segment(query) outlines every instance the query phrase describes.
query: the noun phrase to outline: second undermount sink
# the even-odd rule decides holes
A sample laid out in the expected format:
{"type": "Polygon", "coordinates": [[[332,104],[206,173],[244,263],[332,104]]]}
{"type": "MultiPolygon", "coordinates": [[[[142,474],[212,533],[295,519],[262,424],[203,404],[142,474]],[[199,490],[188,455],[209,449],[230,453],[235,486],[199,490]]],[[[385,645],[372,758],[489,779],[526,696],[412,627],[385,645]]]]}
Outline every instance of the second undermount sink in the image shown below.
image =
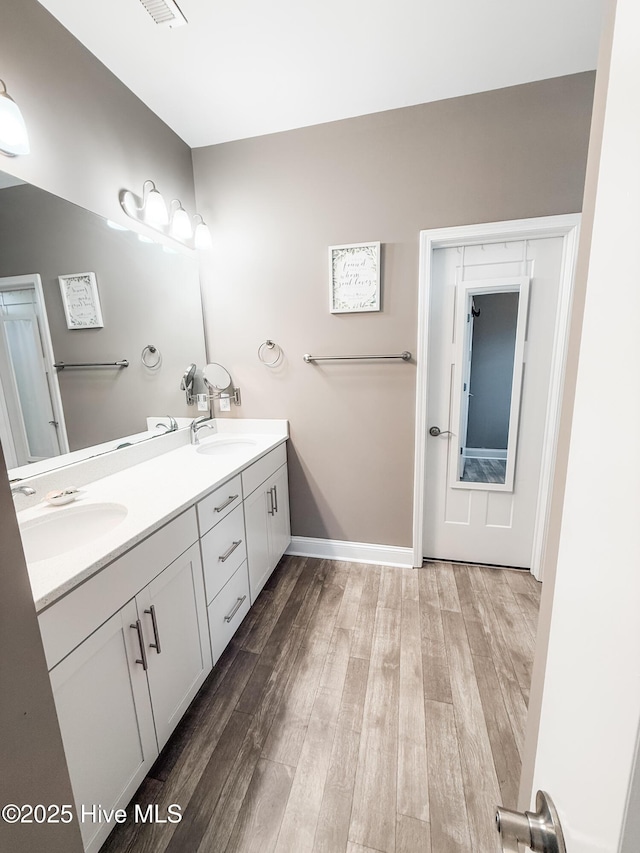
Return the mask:
{"type": "Polygon", "coordinates": [[[96,503],[92,504],[62,507],[48,513],[40,518],[31,519],[21,524],[20,529],[27,564],[50,559],[81,547],[111,531],[127,517],[127,509],[124,505],[116,503],[96,503]]]}
{"type": "Polygon", "coordinates": [[[246,450],[248,446],[257,444],[255,440],[247,438],[232,438],[216,438],[197,446],[197,452],[206,455],[213,455],[222,456],[246,450]]]}

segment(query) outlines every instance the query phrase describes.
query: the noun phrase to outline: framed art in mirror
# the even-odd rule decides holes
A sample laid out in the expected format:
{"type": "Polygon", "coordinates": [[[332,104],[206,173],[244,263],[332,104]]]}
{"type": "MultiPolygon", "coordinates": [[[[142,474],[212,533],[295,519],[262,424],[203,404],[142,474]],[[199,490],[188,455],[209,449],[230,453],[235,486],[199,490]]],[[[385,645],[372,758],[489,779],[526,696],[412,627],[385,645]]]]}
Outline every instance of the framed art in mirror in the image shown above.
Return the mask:
{"type": "Polygon", "coordinates": [[[96,275],[92,272],[63,275],[58,277],[67,326],[69,330],[79,329],[100,328],[104,326],[97,286],[96,275]]]}

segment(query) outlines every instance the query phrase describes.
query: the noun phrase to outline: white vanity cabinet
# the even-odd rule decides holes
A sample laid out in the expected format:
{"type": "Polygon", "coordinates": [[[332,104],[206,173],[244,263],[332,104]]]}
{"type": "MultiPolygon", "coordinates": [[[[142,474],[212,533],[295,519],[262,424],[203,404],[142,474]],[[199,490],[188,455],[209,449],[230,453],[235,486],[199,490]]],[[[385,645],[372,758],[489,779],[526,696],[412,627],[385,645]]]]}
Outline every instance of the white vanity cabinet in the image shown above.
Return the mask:
{"type": "Polygon", "coordinates": [[[135,661],[140,655],[136,633],[131,628],[138,618],[136,603],[131,600],[53,669],[50,674],[58,717],[85,850],[90,852],[97,851],[112,828],[86,815],[82,821],[82,809],[98,803],[107,808],[125,807],[150,769],[158,753],[146,673],[135,661]]]}
{"type": "Polygon", "coordinates": [[[251,602],[252,605],[291,541],[290,529],[288,475],[286,460],[286,448],[283,443],[242,472],[247,549],[251,602]]]}
{"type": "MultiPolygon", "coordinates": [[[[195,514],[193,508],[148,538],[39,616],[47,658],[56,662],[50,676],[77,809],[97,803],[107,810],[126,806],[212,667],[202,570],[195,514]],[[131,598],[103,621],[115,601],[124,599],[131,598]],[[100,626],[87,636],[79,636],[89,623],[100,626]]],[[[80,824],[86,851],[97,851],[114,825],[86,820],[80,824]]]]}
{"type": "Polygon", "coordinates": [[[290,542],[286,445],[282,442],[143,539],[39,613],[38,618],[84,844],[87,853],[97,853],[115,823],[91,818],[91,806],[107,811],[125,808],[215,663],[224,650],[290,542]]]}

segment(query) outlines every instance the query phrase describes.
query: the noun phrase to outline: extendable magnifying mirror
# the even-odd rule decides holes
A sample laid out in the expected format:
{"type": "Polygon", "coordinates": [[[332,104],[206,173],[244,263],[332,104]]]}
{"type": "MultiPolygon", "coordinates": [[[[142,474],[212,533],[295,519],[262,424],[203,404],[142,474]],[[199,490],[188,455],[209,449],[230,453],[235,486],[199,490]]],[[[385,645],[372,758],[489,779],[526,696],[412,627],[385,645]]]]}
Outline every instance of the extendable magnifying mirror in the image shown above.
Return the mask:
{"type": "Polygon", "coordinates": [[[228,396],[236,405],[240,405],[240,389],[234,388],[231,376],[225,367],[218,363],[209,363],[203,369],[203,377],[206,384],[212,392],[212,396],[219,397],[228,396]]]}
{"type": "Polygon", "coordinates": [[[232,384],[231,376],[224,366],[218,363],[208,363],[203,370],[203,377],[207,385],[214,391],[218,393],[225,392],[232,384]]]}
{"type": "Polygon", "coordinates": [[[186,369],[182,377],[180,384],[180,389],[186,391],[186,399],[187,405],[193,405],[195,398],[192,392],[196,369],[196,364],[192,362],[186,369]]]}

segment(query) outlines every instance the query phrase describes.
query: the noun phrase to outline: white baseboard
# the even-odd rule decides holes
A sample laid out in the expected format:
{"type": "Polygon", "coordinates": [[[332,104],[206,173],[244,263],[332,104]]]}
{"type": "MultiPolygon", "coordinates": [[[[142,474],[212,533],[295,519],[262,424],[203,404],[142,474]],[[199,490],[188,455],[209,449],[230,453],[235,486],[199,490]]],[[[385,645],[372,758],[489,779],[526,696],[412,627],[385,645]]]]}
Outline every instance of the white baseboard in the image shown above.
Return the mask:
{"type": "Polygon", "coordinates": [[[409,568],[413,566],[413,552],[411,548],[316,538],[294,536],[286,553],[290,555],[313,557],[340,561],[364,563],[409,568]]]}

